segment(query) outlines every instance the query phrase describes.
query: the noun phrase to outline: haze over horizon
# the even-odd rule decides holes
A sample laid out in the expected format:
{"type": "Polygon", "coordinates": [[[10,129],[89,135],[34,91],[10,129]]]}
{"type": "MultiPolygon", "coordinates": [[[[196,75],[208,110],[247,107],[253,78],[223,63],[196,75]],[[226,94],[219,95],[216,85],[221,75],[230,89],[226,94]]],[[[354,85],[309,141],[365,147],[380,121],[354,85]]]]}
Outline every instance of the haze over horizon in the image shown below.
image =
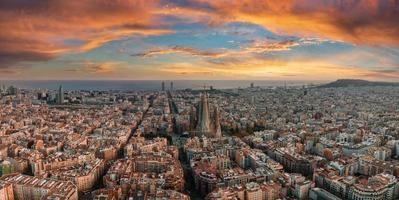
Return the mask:
{"type": "Polygon", "coordinates": [[[0,79],[15,80],[243,80],[332,81],[338,79],[359,79],[394,82],[399,81],[399,0],[333,0],[329,1],[301,0],[280,1],[270,0],[213,1],[209,0],[142,0],[98,1],[92,0],[70,1],[47,0],[34,2],[25,0],[4,0],[0,4],[0,79]]]}

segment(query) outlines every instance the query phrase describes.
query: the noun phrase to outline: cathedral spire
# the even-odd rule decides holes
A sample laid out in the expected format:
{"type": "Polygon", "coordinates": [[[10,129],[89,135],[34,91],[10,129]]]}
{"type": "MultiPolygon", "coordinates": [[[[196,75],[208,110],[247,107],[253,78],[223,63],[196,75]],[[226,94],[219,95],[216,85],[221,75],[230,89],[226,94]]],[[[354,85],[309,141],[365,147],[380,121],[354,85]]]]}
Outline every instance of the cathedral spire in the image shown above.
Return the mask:
{"type": "Polygon", "coordinates": [[[202,134],[207,134],[211,132],[210,125],[210,117],[209,108],[208,95],[205,91],[202,95],[201,93],[201,99],[199,103],[198,110],[198,118],[197,131],[201,133],[202,134]]]}
{"type": "Polygon", "coordinates": [[[214,124],[215,132],[214,136],[217,137],[221,137],[222,135],[221,131],[220,118],[220,114],[219,109],[216,105],[214,111],[214,124]]]}

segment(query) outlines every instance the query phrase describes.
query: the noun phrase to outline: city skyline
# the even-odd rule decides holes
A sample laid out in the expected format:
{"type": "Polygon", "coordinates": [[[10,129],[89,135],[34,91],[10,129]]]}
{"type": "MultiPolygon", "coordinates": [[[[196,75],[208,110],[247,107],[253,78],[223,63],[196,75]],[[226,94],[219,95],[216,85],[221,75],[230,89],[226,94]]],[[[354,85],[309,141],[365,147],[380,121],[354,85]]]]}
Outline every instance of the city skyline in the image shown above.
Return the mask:
{"type": "Polygon", "coordinates": [[[181,0],[119,1],[43,1],[39,2],[6,0],[0,3],[0,26],[2,30],[0,37],[0,79],[17,80],[220,80],[313,80],[330,81],[343,78],[392,81],[399,81],[399,22],[396,18],[399,12],[399,2],[394,0],[347,0],[317,1],[313,0],[267,1],[246,0],[242,1],[181,0]]]}
{"type": "Polygon", "coordinates": [[[0,200],[281,200],[399,200],[399,0],[36,0],[0,0],[0,200]]]}

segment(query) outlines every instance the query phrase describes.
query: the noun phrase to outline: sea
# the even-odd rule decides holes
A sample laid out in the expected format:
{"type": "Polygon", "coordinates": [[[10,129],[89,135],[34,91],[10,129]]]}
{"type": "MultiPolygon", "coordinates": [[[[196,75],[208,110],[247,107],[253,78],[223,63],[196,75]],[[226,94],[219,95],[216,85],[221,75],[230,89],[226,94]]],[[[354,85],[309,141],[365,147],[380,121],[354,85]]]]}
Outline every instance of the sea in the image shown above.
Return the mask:
{"type": "Polygon", "coordinates": [[[99,91],[116,90],[124,91],[141,90],[160,90],[163,81],[165,84],[165,89],[169,90],[173,81],[173,90],[193,89],[193,90],[212,87],[215,89],[247,88],[251,86],[251,82],[256,87],[268,88],[273,87],[281,87],[285,86],[289,87],[296,86],[305,86],[321,84],[324,81],[300,81],[266,80],[188,80],[117,80],[0,80],[0,85],[13,86],[22,89],[43,89],[56,90],[61,84],[64,90],[95,90],[99,91]]]}

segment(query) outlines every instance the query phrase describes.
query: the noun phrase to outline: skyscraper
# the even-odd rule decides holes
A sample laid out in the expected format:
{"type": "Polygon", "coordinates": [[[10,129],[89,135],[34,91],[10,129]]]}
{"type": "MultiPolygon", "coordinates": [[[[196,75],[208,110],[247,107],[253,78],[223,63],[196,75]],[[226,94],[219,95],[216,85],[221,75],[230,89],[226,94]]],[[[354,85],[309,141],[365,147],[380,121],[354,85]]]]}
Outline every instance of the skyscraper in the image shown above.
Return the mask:
{"type": "Polygon", "coordinates": [[[161,86],[162,87],[162,91],[165,91],[165,82],[163,80],[161,86]]]}
{"type": "Polygon", "coordinates": [[[57,103],[59,104],[63,104],[64,100],[64,95],[62,85],[60,85],[59,88],[57,98],[57,103]]]}
{"type": "Polygon", "coordinates": [[[8,90],[9,90],[9,94],[18,96],[20,93],[20,92],[19,88],[12,86],[10,86],[8,90]]]}
{"type": "Polygon", "coordinates": [[[171,81],[170,84],[170,91],[173,91],[173,81],[171,81]]]}

